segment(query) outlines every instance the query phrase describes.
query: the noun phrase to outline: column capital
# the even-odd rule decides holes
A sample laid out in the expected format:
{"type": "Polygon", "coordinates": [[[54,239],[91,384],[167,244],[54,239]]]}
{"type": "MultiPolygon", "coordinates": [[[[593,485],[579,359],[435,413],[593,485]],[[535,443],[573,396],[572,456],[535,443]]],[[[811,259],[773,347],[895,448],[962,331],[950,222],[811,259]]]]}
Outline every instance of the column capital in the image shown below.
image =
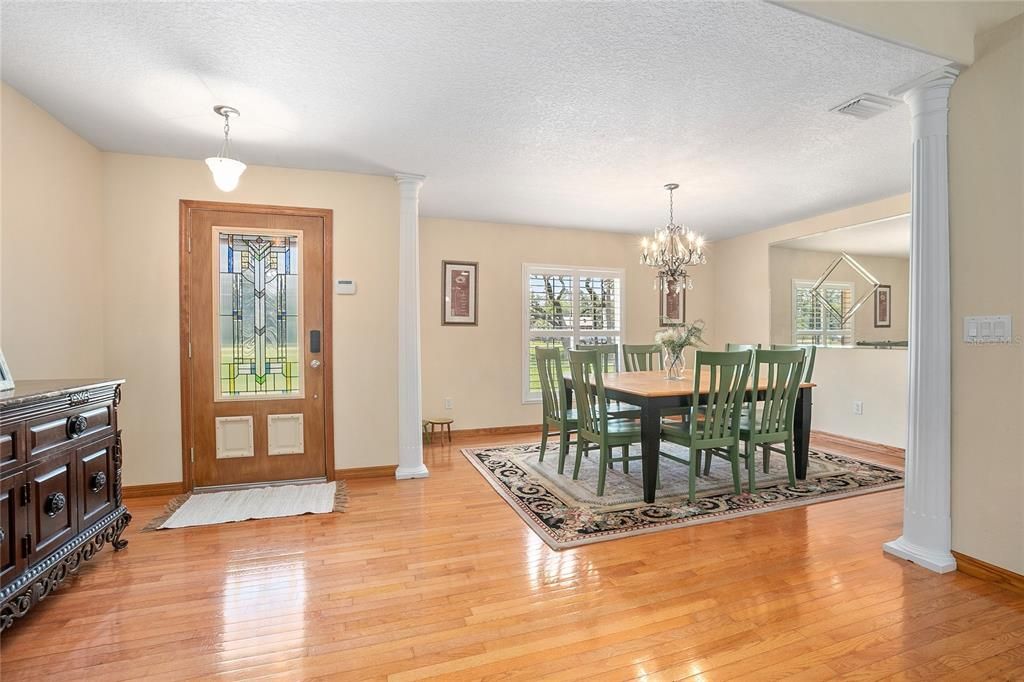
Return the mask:
{"type": "Polygon", "coordinates": [[[413,186],[418,189],[422,185],[427,176],[423,175],[410,173],[395,173],[394,178],[396,182],[401,186],[413,186]]]}
{"type": "Polygon", "coordinates": [[[950,65],[942,67],[918,77],[891,90],[889,94],[893,97],[900,97],[906,99],[910,91],[932,88],[946,88],[951,87],[961,70],[957,67],[950,65]]]}
{"type": "Polygon", "coordinates": [[[952,66],[946,66],[919,77],[891,91],[890,95],[902,97],[909,107],[912,127],[912,140],[935,136],[947,136],[948,130],[949,93],[959,73],[959,69],[952,66]]]}

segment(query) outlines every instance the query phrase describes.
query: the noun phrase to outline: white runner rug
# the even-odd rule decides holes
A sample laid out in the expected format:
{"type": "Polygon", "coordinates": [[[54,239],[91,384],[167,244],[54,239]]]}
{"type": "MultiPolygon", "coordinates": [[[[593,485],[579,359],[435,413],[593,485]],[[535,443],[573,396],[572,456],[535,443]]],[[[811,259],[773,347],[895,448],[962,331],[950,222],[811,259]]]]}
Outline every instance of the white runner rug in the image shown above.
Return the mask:
{"type": "Polygon", "coordinates": [[[308,513],[321,514],[335,511],[337,487],[335,482],[297,485],[271,486],[261,488],[192,494],[157,528],[166,529],[234,522],[251,519],[274,518],[302,515],[308,513]]]}

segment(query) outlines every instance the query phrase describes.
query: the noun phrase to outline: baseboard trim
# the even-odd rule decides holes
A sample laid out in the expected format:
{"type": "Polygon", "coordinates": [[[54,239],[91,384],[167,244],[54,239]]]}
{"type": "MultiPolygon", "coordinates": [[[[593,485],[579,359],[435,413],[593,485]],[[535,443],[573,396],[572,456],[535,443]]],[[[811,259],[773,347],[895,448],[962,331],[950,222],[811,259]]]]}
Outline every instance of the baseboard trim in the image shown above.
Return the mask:
{"type": "Polygon", "coordinates": [[[1024,593],[1024,575],[993,565],[981,560],[955,551],[951,551],[957,562],[957,569],[963,573],[1019,591],[1024,593]]]}
{"type": "Polygon", "coordinates": [[[340,469],[335,469],[335,480],[347,480],[373,478],[394,478],[397,467],[397,465],[391,465],[367,467],[340,469]]]}
{"type": "Polygon", "coordinates": [[[453,430],[452,435],[453,439],[466,439],[476,437],[498,435],[511,435],[535,433],[539,435],[541,431],[541,425],[537,424],[527,424],[523,425],[503,426],[453,430]]]}
{"type": "Polygon", "coordinates": [[[817,437],[826,440],[830,440],[840,445],[845,445],[870,449],[877,452],[901,458],[905,458],[905,449],[897,447],[837,434],[812,429],[812,437],[817,437]]]}
{"type": "Polygon", "coordinates": [[[138,498],[156,496],[163,496],[176,495],[184,493],[185,489],[182,482],[173,482],[169,483],[147,484],[139,485],[123,486],[122,491],[123,498],[138,498]]]}

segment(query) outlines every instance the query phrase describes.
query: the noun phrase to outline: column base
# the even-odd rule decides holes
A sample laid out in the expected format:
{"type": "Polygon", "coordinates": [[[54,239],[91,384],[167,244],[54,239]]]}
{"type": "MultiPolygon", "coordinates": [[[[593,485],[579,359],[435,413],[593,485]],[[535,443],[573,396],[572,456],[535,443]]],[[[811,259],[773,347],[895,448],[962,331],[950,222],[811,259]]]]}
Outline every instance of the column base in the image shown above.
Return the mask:
{"type": "Polygon", "coordinates": [[[899,558],[910,561],[927,569],[941,574],[955,571],[957,567],[955,558],[948,552],[936,552],[908,542],[902,535],[897,539],[883,544],[883,551],[899,558]]]}
{"type": "Polygon", "coordinates": [[[429,477],[429,472],[425,465],[422,464],[417,467],[402,467],[400,466],[396,469],[395,476],[396,480],[404,480],[429,477]]]}

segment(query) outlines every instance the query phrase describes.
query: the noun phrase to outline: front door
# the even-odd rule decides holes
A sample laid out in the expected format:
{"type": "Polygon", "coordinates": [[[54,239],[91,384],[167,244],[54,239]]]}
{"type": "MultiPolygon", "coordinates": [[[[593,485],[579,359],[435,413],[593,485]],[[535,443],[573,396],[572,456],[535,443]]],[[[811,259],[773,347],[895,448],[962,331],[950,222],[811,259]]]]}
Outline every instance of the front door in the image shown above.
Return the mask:
{"type": "Polygon", "coordinates": [[[329,331],[325,326],[325,274],[328,270],[330,211],[194,202],[182,202],[183,255],[182,290],[183,342],[188,344],[182,385],[189,397],[183,428],[187,449],[186,470],[190,469],[193,488],[268,482],[333,478],[332,468],[327,466],[329,448],[326,420],[330,383],[327,379],[329,331]]]}

